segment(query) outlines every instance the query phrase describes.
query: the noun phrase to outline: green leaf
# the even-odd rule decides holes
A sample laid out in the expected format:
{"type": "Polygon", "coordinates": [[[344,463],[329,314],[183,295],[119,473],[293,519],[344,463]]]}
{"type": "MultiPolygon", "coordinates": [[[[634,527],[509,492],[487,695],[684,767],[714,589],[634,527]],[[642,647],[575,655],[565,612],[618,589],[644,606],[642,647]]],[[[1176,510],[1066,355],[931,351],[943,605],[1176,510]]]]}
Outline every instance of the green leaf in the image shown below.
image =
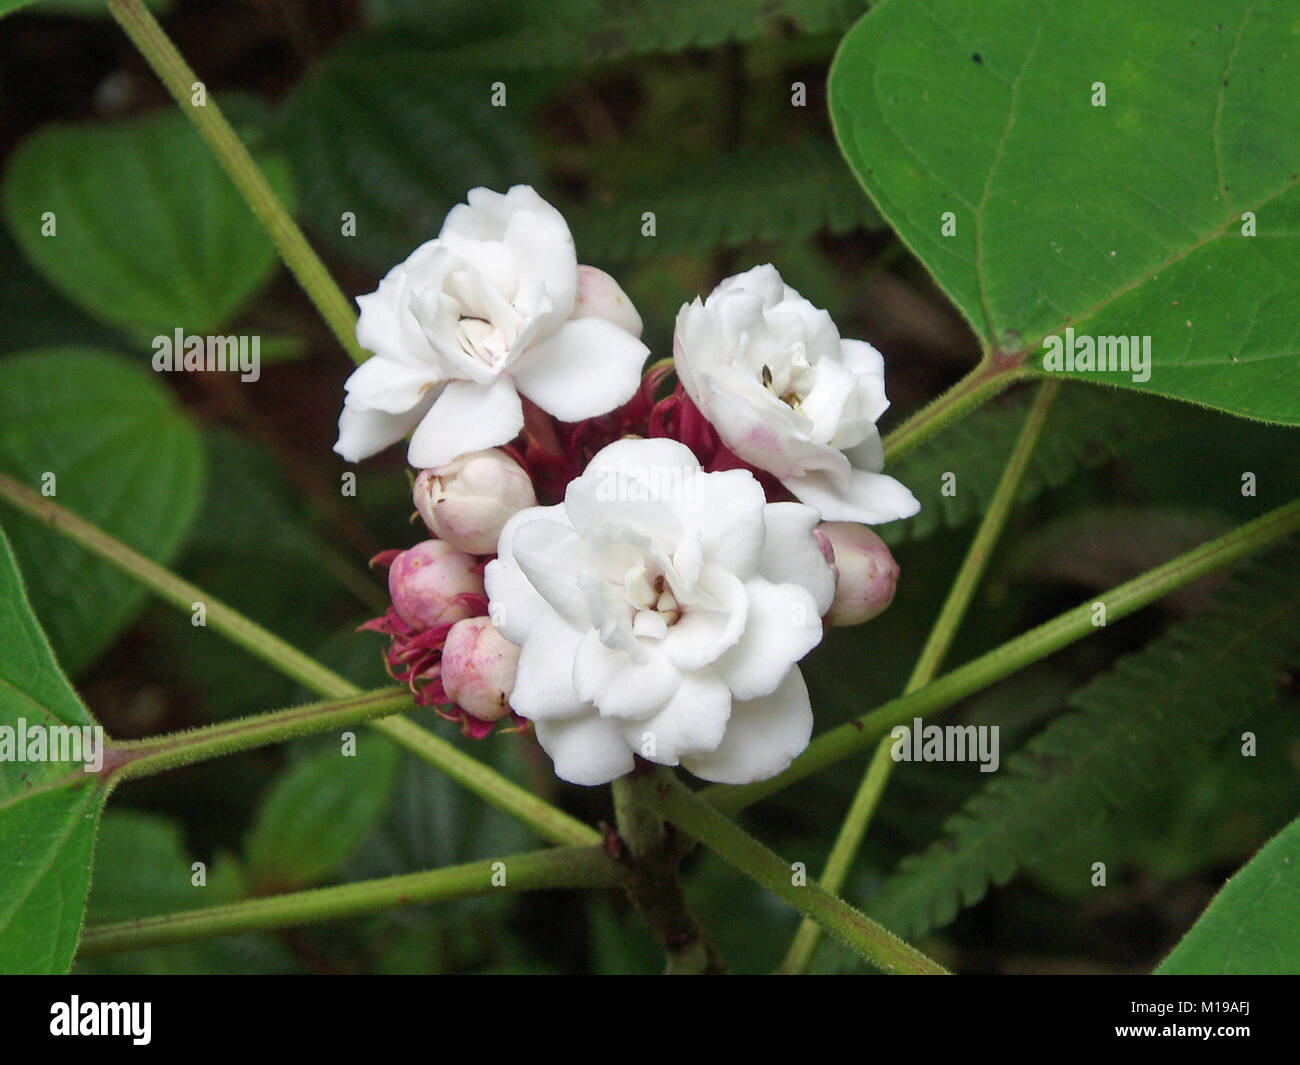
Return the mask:
{"type": "MultiPolygon", "coordinates": [[[[485,23],[506,28],[503,34],[446,49],[438,62],[452,69],[483,65],[498,71],[603,62],[631,55],[715,47],[724,43],[780,34],[790,28],[806,34],[843,29],[864,11],[865,0],[656,0],[652,3],[639,0],[569,0],[543,5],[511,0],[487,0],[472,7],[484,11],[475,21],[481,37],[485,23]]],[[[445,15],[436,7],[410,0],[371,0],[370,7],[383,21],[433,33],[443,31],[445,15]]],[[[465,14],[463,5],[451,17],[462,23],[475,16],[465,14]]],[[[463,33],[473,27],[452,25],[463,33]]]]}
{"type": "MultiPolygon", "coordinates": [[[[941,526],[958,527],[983,512],[997,487],[1008,456],[1034,398],[1032,388],[1001,396],[889,465],[889,473],[910,488],[922,505],[917,517],[879,527],[878,533],[891,545],[928,536],[941,526]]],[[[1060,392],[1016,498],[1021,504],[1039,496],[1045,489],[1062,485],[1083,468],[1097,465],[1127,451],[1148,447],[1175,427],[1162,402],[1152,398],[1070,385],[1060,392]]]]}
{"type": "Polygon", "coordinates": [[[319,882],[330,876],[371,833],[385,809],[392,792],[400,757],[396,748],[381,736],[358,735],[354,755],[344,756],[340,742],[332,740],[291,767],[267,795],[249,835],[245,851],[251,881],[263,892],[296,890],[319,882]]]}
{"type": "MultiPolygon", "coordinates": [[[[3,204],[7,225],[29,261],[58,290],[89,313],[140,338],[171,336],[177,327],[190,334],[209,334],[230,321],[268,280],[276,261],[273,245],[192,125],[181,114],[169,110],[141,119],[109,123],[48,125],[30,137],[13,153],[4,177],[3,204]],[[54,226],[53,236],[42,235],[47,222],[54,226]]],[[[258,161],[278,195],[290,199],[288,166],[282,157],[263,155],[258,161]]]]}
{"type": "Polygon", "coordinates": [[[469,78],[460,68],[439,63],[435,54],[406,40],[382,37],[346,43],[318,65],[284,102],[278,132],[301,184],[304,220],[340,253],[384,269],[405,258],[416,246],[437,235],[447,210],[464,199],[467,189],[481,185],[500,190],[517,183],[535,183],[541,172],[527,138],[514,120],[515,101],[505,108],[491,106],[491,77],[469,78]],[[355,215],[355,236],[343,235],[343,215],[355,215]]]}
{"type": "MultiPolygon", "coordinates": [[[[1274,702],[1286,677],[1283,668],[1300,657],[1300,543],[1294,541],[1254,563],[1219,595],[1208,610],[1170,627],[1164,634],[1076,692],[1068,701],[1072,711],[1056,720],[1014,757],[948,822],[946,836],[900,865],[867,910],[908,939],[950,921],[962,906],[975,905],[991,885],[1005,883],[1023,866],[1050,857],[1057,859],[1112,810],[1135,807],[1166,778],[1222,740],[1232,725],[1250,726],[1253,712],[1274,702]]],[[[1093,857],[1078,856],[1078,877],[1086,877],[1093,857]]]]}
{"type": "Polygon", "coordinates": [[[0,351],[9,352],[52,344],[87,343],[115,343],[118,333],[89,317],[58,294],[39,276],[30,270],[7,230],[0,226],[0,275],[6,279],[0,289],[0,320],[6,324],[0,339],[0,351]]]}
{"type": "Polygon", "coordinates": [[[1197,922],[1155,972],[1162,975],[1193,974],[1300,974],[1300,818],[1274,837],[1223,887],[1197,922]]]}
{"type": "MultiPolygon", "coordinates": [[[[164,565],[174,558],[198,507],[203,477],[203,455],[197,433],[158,378],[127,358],[90,348],[48,348],[0,359],[0,469],[36,490],[52,492],[51,499],[164,565]]],[[[74,677],[88,666],[138,611],[146,595],[137,583],[30,518],[1,507],[0,511],[29,584],[33,606],[45,626],[60,661],[74,677]]]]}
{"type": "Polygon", "coordinates": [[[1132,371],[1078,372],[1079,378],[1153,392],[1269,421],[1300,425],[1300,389],[1281,385],[1300,377],[1300,339],[1292,310],[1300,296],[1300,130],[1294,119],[1300,69],[1292,60],[1297,26],[1288,5],[1271,0],[1198,0],[1135,19],[1128,0],[1046,5],[1038,0],[894,0],[874,7],[846,36],[831,71],[829,91],[832,119],[845,156],[884,215],[963,312],[989,350],[1041,367],[1044,339],[1072,327],[1079,335],[1151,337],[1150,380],[1134,381],[1132,371]],[[1258,236],[1243,236],[1243,213],[1253,212],[1258,236]],[[945,212],[955,218],[955,235],[942,232],[945,212]]]}
{"type": "Polygon", "coordinates": [[[74,761],[18,761],[17,729],[92,728],[92,720],[65,678],[31,610],[7,539],[0,530],[0,725],[15,743],[13,753],[0,761],[0,972],[15,974],[66,972],[70,965],[82,924],[96,824],[105,796],[95,775],[74,761]]]}
{"type": "Polygon", "coordinates": [[[732,155],[715,157],[705,169],[694,160],[665,177],[618,190],[616,199],[606,204],[598,200],[568,213],[574,226],[579,255],[585,261],[602,258],[626,258],[712,248],[754,240],[780,240],[807,237],[824,228],[836,233],[879,224],[881,219],[840,164],[832,146],[811,138],[793,144],[752,146],[732,155]],[[642,234],[643,212],[654,212],[656,233],[652,239],[642,234]]]}

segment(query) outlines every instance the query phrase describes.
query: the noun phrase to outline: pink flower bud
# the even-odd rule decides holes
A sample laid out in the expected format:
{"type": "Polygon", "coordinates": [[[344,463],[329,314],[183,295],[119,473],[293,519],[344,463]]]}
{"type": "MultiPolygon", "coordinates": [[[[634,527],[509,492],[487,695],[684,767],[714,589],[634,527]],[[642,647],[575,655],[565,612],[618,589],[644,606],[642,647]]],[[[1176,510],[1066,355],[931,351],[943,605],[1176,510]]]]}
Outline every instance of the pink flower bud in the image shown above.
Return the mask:
{"type": "Polygon", "coordinates": [[[506,453],[496,448],[464,454],[443,467],[421,471],[416,480],[413,492],[414,504],[431,532],[456,548],[474,555],[495,554],[500,533],[507,520],[520,510],[538,505],[534,489],[527,472],[506,453]]]}
{"type": "Polygon", "coordinates": [[[514,685],[520,648],[503,637],[493,625],[488,617],[476,616],[459,621],[450,629],[443,649],[441,679],[447,696],[469,714],[483,721],[497,721],[510,712],[509,701],[514,685]]]}
{"type": "Polygon", "coordinates": [[[603,318],[636,337],[641,337],[643,327],[642,320],[631,301],[615,280],[608,274],[597,268],[579,264],[576,303],[572,318],[593,317],[603,318]]]}
{"type": "Polygon", "coordinates": [[[876,617],[888,607],[894,598],[900,570],[888,548],[878,535],[867,526],[848,522],[829,522],[818,525],[819,543],[824,536],[833,549],[833,564],[837,574],[835,595],[826,619],[830,625],[841,626],[856,625],[876,617]]]}
{"type": "Polygon", "coordinates": [[[439,540],[428,540],[397,555],[389,568],[389,589],[394,608],[404,621],[417,628],[426,629],[467,618],[475,613],[475,607],[460,600],[462,594],[485,597],[483,577],[474,558],[439,540]]]}

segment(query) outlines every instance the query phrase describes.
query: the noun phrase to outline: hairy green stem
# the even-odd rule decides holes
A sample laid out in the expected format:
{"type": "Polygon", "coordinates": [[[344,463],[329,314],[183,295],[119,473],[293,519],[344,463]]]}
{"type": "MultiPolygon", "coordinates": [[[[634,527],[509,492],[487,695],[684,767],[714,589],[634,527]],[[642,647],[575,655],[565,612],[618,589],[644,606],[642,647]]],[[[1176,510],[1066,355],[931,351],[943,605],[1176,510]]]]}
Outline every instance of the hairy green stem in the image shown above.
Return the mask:
{"type": "MultiPolygon", "coordinates": [[[[1045,380],[1023,424],[993,496],[904,690],[904,695],[910,694],[930,683],[949,650],[1006,523],[1060,387],[1059,379],[1045,380]]],[[[820,883],[829,891],[839,895],[893,770],[892,741],[888,736],[879,743],[830,852],[820,883]]],[[[805,974],[812,965],[821,936],[821,927],[815,922],[804,919],[780,968],[788,974],[805,974]]]]}
{"type": "Polygon", "coordinates": [[[276,246],[279,253],[350,357],[359,365],[369,356],[356,342],[356,313],[320,260],[213,99],[203,90],[197,104],[195,94],[201,82],[141,0],[108,0],[108,11],[130,38],[196,128],[276,246]]]}
{"type": "Polygon", "coordinates": [[[889,701],[872,711],[818,737],[786,771],[766,781],[737,787],[713,785],[703,793],[720,811],[735,812],[877,742],[895,726],[948,707],[1089,634],[1102,625],[1120,619],[1187,584],[1300,530],[1300,498],[1096,597],[944,675],[912,693],[889,701]]]}
{"type": "Polygon", "coordinates": [[[344,727],[393,714],[411,706],[411,693],[407,688],[391,687],[341,699],[325,700],[237,719],[187,731],[140,740],[114,743],[106,753],[105,771],[116,780],[152,775],[183,766],[340,727],[344,727]]]}
{"type": "Polygon", "coordinates": [[[806,880],[799,869],[782,859],[670,774],[658,778],[661,810],[675,825],[806,916],[814,920],[870,962],[888,973],[919,974],[944,974],[944,968],[812,880],[806,880]]]}
{"type": "MultiPolygon", "coordinates": [[[[19,482],[0,473],[0,498],[133,577],[167,602],[190,614],[198,603],[204,605],[207,625],[250,653],[326,698],[344,698],[362,694],[359,688],[229,606],[19,482]]],[[[560,844],[589,845],[601,842],[599,833],[522,788],[444,740],[404,718],[373,721],[370,725],[496,806],[532,827],[543,839],[560,844]]]]}
{"type": "Polygon", "coordinates": [[[1016,381],[1032,374],[1017,361],[987,356],[967,375],[884,437],[884,444],[887,463],[897,459],[969,412],[983,404],[1016,381]]]}
{"type": "Polygon", "coordinates": [[[555,888],[603,888],[617,885],[623,877],[620,868],[598,847],[561,847],[519,854],[440,869],[253,899],[213,907],[88,927],[80,941],[78,957],[89,957],[374,913],[397,907],[507,892],[555,888]]]}

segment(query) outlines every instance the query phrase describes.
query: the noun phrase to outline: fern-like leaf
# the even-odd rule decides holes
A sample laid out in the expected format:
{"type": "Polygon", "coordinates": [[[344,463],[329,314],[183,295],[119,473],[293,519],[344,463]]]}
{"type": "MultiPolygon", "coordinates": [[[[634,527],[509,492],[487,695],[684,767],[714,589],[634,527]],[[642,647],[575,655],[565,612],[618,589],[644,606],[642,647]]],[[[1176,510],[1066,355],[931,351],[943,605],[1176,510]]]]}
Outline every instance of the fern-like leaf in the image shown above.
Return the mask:
{"type": "Polygon", "coordinates": [[[1048,726],[949,821],[943,838],[902,863],[869,905],[867,911],[907,938],[944,924],[1037,858],[1061,853],[1113,810],[1134,806],[1186,762],[1201,757],[1235,726],[1249,727],[1253,714],[1274,701],[1285,679],[1283,668],[1300,660],[1300,539],[1253,563],[1229,583],[1205,612],[1171,626],[1164,634],[1076,692],[1069,700],[1071,711],[1048,726]]]}
{"type": "Polygon", "coordinates": [[[520,19],[505,20],[508,33],[442,51],[438,64],[450,69],[490,66],[494,69],[532,69],[609,61],[632,55],[673,52],[689,48],[711,48],[732,41],[746,41],[790,28],[805,35],[845,30],[867,10],[865,0],[570,0],[558,5],[520,5],[520,19]]]}
{"type": "Polygon", "coordinates": [[[621,188],[605,202],[598,199],[566,213],[573,224],[580,255],[588,260],[622,260],[657,254],[699,251],[756,240],[795,240],[825,229],[836,233],[883,224],[878,214],[830,142],[811,137],[795,144],[751,146],[732,155],[713,158],[705,169],[693,163],[668,176],[633,187],[621,188]],[[655,214],[654,238],[643,236],[643,213],[655,214]]]}

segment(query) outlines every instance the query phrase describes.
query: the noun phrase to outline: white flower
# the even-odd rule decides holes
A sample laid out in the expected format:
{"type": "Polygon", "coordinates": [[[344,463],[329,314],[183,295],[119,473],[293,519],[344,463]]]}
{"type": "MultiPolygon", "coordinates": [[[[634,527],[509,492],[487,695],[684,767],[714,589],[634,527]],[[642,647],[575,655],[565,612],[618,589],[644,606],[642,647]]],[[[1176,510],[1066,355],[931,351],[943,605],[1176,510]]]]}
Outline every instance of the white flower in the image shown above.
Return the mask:
{"type": "Polygon", "coordinates": [[[814,536],[817,511],[798,503],[768,504],[757,480],[745,469],[706,474],[688,448],[672,440],[628,440],[607,445],[568,487],[563,504],[520,511],[507,523],[485,577],[493,620],[505,637],[523,646],[511,702],[517,714],[530,718],[560,777],[586,786],[607,782],[633,769],[633,753],[660,764],[685,766],[703,779],[739,784],[774,776],[807,746],[813,724],[808,694],[796,663],[822,639],[821,617],[834,598],[834,577],[814,536]]]}
{"type": "MultiPolygon", "coordinates": [[[[461,454],[508,443],[524,426],[520,394],[564,422],[602,415],[626,402],[635,393],[648,349],[623,326],[577,307],[579,273],[572,237],[563,217],[530,187],[520,185],[502,195],[479,187],[449,213],[438,237],[420,246],[383,279],[375,292],[359,297],[358,342],[375,354],[349,377],[335,450],[349,461],[358,461],[413,433],[407,460],[417,468],[444,466],[461,454]]],[[[623,312],[619,322],[639,321],[623,312]]]]}
{"type": "Polygon", "coordinates": [[[824,519],[875,524],[912,516],[920,505],[906,486],[883,474],[884,449],[875,423],[886,409],[883,356],[867,342],[842,339],[828,313],[818,309],[785,284],[773,265],[762,265],[723,281],[708,297],[683,306],[677,318],[674,346],[675,368],[685,390],[731,451],[756,468],[772,473],[796,498],[819,509],[824,519]]]}

